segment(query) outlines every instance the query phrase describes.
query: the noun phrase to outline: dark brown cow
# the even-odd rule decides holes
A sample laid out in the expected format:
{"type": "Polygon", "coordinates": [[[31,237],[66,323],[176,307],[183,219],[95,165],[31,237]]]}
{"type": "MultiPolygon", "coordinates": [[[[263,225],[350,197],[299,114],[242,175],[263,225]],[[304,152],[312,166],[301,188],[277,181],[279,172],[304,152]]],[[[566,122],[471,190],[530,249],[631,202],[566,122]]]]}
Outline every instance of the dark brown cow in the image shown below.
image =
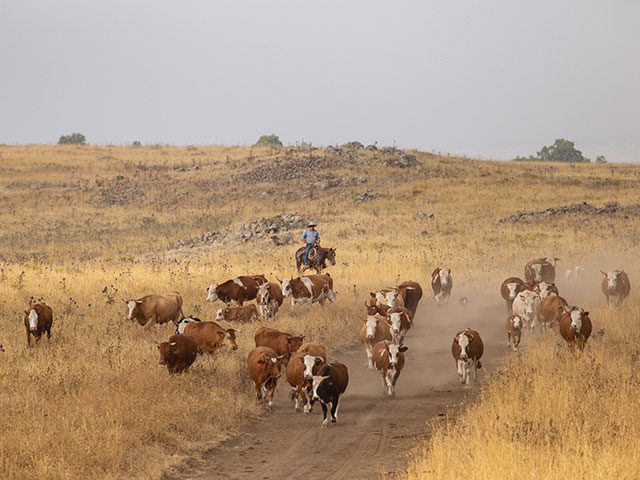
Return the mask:
{"type": "Polygon", "coordinates": [[[577,348],[582,351],[587,340],[591,334],[592,330],[592,324],[588,314],[590,313],[579,307],[573,306],[571,307],[563,307],[563,314],[559,323],[559,330],[561,335],[567,342],[571,350],[577,348]]]}
{"type": "Polygon", "coordinates": [[[242,306],[234,306],[218,309],[216,316],[216,321],[240,322],[244,323],[259,319],[258,311],[255,304],[250,304],[242,306]]]}
{"type": "Polygon", "coordinates": [[[268,282],[260,286],[256,297],[256,301],[258,305],[261,317],[266,318],[275,319],[278,311],[283,302],[283,294],[280,285],[272,282],[268,282]]]}
{"type": "Polygon", "coordinates": [[[291,398],[295,402],[294,409],[299,410],[301,401],[304,406],[303,408],[305,415],[312,411],[313,402],[311,397],[312,379],[313,375],[317,375],[320,369],[326,362],[326,356],[317,356],[304,352],[296,352],[291,357],[287,365],[286,372],[286,376],[287,380],[292,387],[291,398]]]}
{"type": "Polygon", "coordinates": [[[304,337],[303,335],[294,336],[288,333],[279,331],[275,329],[267,327],[261,327],[255,332],[254,339],[256,347],[261,346],[265,346],[271,348],[280,356],[282,356],[282,363],[286,366],[288,363],[290,356],[298,350],[303,343],[304,337]]]}
{"type": "Polygon", "coordinates": [[[501,295],[505,301],[508,314],[511,315],[513,302],[520,290],[524,284],[523,280],[517,277],[510,277],[502,282],[500,290],[501,295]]]}
{"type": "Polygon", "coordinates": [[[559,322],[564,312],[563,307],[567,307],[568,305],[567,301],[562,297],[555,295],[549,295],[542,300],[540,304],[540,322],[542,331],[549,327],[559,326],[559,322]]]}
{"type": "Polygon", "coordinates": [[[546,258],[540,258],[529,261],[525,266],[524,271],[525,281],[529,281],[532,280],[538,282],[544,281],[548,283],[554,283],[556,274],[555,268],[556,262],[561,259],[554,257],[548,257],[546,258]]]}
{"type": "Polygon", "coordinates": [[[437,267],[432,273],[431,280],[431,284],[434,295],[434,298],[438,306],[447,306],[453,285],[453,281],[450,270],[437,267]]]}
{"type": "Polygon", "coordinates": [[[360,331],[360,339],[366,351],[369,369],[374,369],[372,357],[374,345],[383,340],[391,340],[390,326],[385,316],[375,315],[373,316],[369,316],[365,319],[360,331]]]}
{"type": "Polygon", "coordinates": [[[184,330],[184,334],[189,335],[193,337],[200,352],[205,353],[213,354],[221,347],[226,344],[231,350],[237,350],[236,337],[236,333],[240,330],[228,329],[224,329],[214,322],[206,321],[208,322],[193,322],[188,324],[184,330]]]}
{"type": "Polygon", "coordinates": [[[281,357],[271,348],[262,346],[258,346],[249,353],[247,360],[247,366],[250,377],[254,383],[258,402],[263,402],[271,407],[273,402],[273,398],[277,384],[277,382],[281,375],[281,357]]]}
{"type": "Polygon", "coordinates": [[[172,335],[167,342],[160,343],[157,345],[160,355],[160,359],[159,364],[166,365],[170,374],[186,372],[196,359],[198,352],[198,348],[193,337],[185,334],[172,335]]]}
{"type": "Polygon", "coordinates": [[[333,280],[328,273],[327,274],[311,275],[282,280],[282,293],[285,298],[291,297],[291,304],[292,312],[296,303],[306,303],[310,310],[312,303],[319,302],[322,306],[327,298],[332,304],[335,300],[335,295],[333,291],[333,280]]]}
{"type": "Polygon", "coordinates": [[[313,400],[321,402],[323,413],[323,419],[322,426],[327,428],[327,404],[331,410],[331,422],[336,424],[339,399],[339,396],[345,392],[349,382],[348,370],[345,364],[337,362],[331,362],[323,366],[320,370],[317,376],[313,376],[312,384],[313,400]]]}
{"type": "Polygon", "coordinates": [[[148,295],[138,299],[123,299],[129,309],[128,320],[137,320],[140,325],[150,327],[155,324],[162,324],[171,320],[176,324],[184,316],[182,311],[183,299],[179,293],[174,292],[148,295]]]}
{"type": "Polygon", "coordinates": [[[53,318],[52,309],[44,303],[38,303],[25,310],[24,319],[24,323],[26,331],[27,346],[31,346],[31,334],[36,338],[36,342],[39,341],[43,333],[47,332],[47,338],[50,339],[53,318]]]}
{"type": "Polygon", "coordinates": [[[418,305],[423,295],[423,291],[419,283],[414,281],[406,281],[397,286],[400,292],[402,288],[406,292],[404,296],[404,306],[410,313],[411,319],[414,320],[418,305]]]}
{"type": "Polygon", "coordinates": [[[610,309],[621,307],[624,301],[630,292],[630,282],[627,274],[622,270],[616,270],[606,273],[602,271],[601,272],[604,276],[601,285],[602,290],[606,297],[608,305],[610,309]]]}
{"type": "Polygon", "coordinates": [[[512,350],[516,352],[521,340],[522,331],[524,326],[523,320],[517,315],[512,314],[507,318],[506,325],[507,332],[508,338],[508,347],[514,349],[512,350]]]}
{"type": "Polygon", "coordinates": [[[480,360],[484,349],[482,339],[477,331],[468,329],[458,332],[454,338],[451,348],[452,354],[456,362],[458,374],[460,378],[460,382],[466,385],[470,384],[471,369],[473,370],[474,380],[477,380],[477,370],[482,367],[480,360]]]}
{"type": "Polygon", "coordinates": [[[241,276],[226,281],[218,285],[212,283],[208,289],[207,302],[213,302],[220,300],[229,306],[234,305],[243,305],[244,301],[249,301],[255,298],[260,285],[267,283],[267,279],[262,275],[254,275],[252,276],[241,276]]]}
{"type": "Polygon", "coordinates": [[[410,312],[405,308],[401,307],[397,307],[388,310],[386,315],[390,328],[390,332],[392,337],[392,341],[396,343],[401,344],[406,334],[411,327],[412,324],[410,312]]]}
{"type": "Polygon", "coordinates": [[[387,391],[387,396],[391,398],[395,396],[395,385],[405,364],[404,353],[409,347],[393,342],[385,341],[377,342],[373,350],[373,360],[375,369],[380,373],[383,386],[387,391]]]}

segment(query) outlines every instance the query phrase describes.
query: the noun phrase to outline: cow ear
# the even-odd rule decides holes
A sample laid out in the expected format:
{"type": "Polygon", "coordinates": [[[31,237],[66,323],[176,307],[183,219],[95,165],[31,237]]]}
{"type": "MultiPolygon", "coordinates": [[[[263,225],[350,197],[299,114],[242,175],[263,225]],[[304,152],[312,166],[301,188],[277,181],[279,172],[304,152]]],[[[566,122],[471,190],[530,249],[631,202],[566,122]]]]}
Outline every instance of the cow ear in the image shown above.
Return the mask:
{"type": "Polygon", "coordinates": [[[589,315],[589,312],[588,311],[584,311],[583,314],[584,315],[589,315]]]}
{"type": "Polygon", "coordinates": [[[27,316],[29,313],[29,311],[25,309],[24,312],[27,316]]]}
{"type": "Polygon", "coordinates": [[[399,347],[398,351],[400,352],[404,352],[408,350],[408,347],[403,345],[399,347]]]}
{"type": "Polygon", "coordinates": [[[316,365],[320,365],[323,361],[323,358],[321,357],[316,357],[315,359],[315,363],[316,365]]]}
{"type": "Polygon", "coordinates": [[[305,337],[305,335],[300,335],[300,341],[303,341],[305,337]]]}
{"type": "Polygon", "coordinates": [[[261,364],[265,364],[265,361],[262,359],[260,359],[256,361],[258,362],[256,363],[261,364]]]}
{"type": "Polygon", "coordinates": [[[458,338],[456,337],[454,337],[453,342],[457,344],[458,342],[458,338]]]}
{"type": "Polygon", "coordinates": [[[293,338],[292,336],[287,336],[286,339],[286,343],[290,344],[292,342],[293,338]]]}
{"type": "Polygon", "coordinates": [[[156,342],[156,346],[159,350],[160,348],[160,343],[156,342]]]}

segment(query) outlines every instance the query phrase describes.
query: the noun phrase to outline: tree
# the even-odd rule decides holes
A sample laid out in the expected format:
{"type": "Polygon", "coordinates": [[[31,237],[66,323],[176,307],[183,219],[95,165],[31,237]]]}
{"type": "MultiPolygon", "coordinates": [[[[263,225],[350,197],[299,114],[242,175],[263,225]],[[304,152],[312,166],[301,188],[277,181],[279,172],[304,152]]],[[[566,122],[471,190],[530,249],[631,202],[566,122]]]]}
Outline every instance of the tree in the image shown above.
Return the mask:
{"type": "Polygon", "coordinates": [[[83,134],[79,133],[73,133],[66,136],[64,135],[59,138],[58,144],[75,144],[84,145],[86,142],[86,138],[83,134]]]}
{"type": "Polygon", "coordinates": [[[540,161],[559,162],[582,163],[588,163],[591,161],[582,155],[582,152],[576,149],[574,143],[574,142],[561,138],[556,140],[551,146],[543,146],[541,150],[535,156],[523,157],[516,157],[515,160],[520,161],[540,161]]]}
{"type": "Polygon", "coordinates": [[[281,146],[283,145],[278,136],[274,134],[270,135],[265,135],[261,136],[255,145],[256,146],[270,146],[274,145],[281,146]]]}
{"type": "Polygon", "coordinates": [[[607,162],[606,158],[602,155],[598,155],[595,160],[596,163],[607,163],[607,162]]]}

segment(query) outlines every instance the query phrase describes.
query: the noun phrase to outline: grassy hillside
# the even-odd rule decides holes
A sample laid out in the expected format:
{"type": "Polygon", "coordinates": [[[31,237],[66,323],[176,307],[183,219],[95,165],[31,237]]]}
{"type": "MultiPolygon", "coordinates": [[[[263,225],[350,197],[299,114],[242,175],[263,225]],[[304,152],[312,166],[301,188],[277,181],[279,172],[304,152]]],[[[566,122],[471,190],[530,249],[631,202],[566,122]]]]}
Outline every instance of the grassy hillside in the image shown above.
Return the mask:
{"type": "Polygon", "coordinates": [[[324,245],[337,247],[338,264],[330,269],[339,295],[334,307],[290,314],[286,307],[275,326],[336,347],[353,342],[362,316],[362,303],[370,290],[412,278],[427,286],[430,273],[438,264],[452,267],[457,292],[494,292],[505,275],[521,275],[522,265],[531,258],[551,254],[562,258],[562,266],[585,265],[590,283],[597,280],[597,268],[635,267],[639,244],[638,213],[640,168],[628,165],[549,165],[479,161],[413,152],[420,167],[394,167],[399,152],[339,149],[318,150],[212,147],[0,146],[0,289],[1,343],[6,347],[0,362],[0,406],[5,413],[0,421],[0,477],[5,478],[157,478],[165,467],[231,432],[259,412],[243,367],[257,324],[240,326],[239,350],[199,359],[188,376],[170,377],[158,363],[155,341],[164,341],[174,330],[167,325],[147,329],[128,323],[122,298],[178,289],[185,298],[185,311],[211,320],[220,305],[205,303],[207,285],[241,274],[264,273],[271,279],[295,274],[292,256],[301,232],[293,231],[294,245],[276,246],[269,238],[194,248],[176,248],[177,241],[290,211],[317,221],[324,245]],[[44,299],[55,310],[52,339],[28,350],[21,313],[32,300],[44,299]],[[532,212],[584,202],[598,208],[615,201],[619,206],[598,213],[577,209],[515,221],[499,221],[522,211],[532,212]]]}

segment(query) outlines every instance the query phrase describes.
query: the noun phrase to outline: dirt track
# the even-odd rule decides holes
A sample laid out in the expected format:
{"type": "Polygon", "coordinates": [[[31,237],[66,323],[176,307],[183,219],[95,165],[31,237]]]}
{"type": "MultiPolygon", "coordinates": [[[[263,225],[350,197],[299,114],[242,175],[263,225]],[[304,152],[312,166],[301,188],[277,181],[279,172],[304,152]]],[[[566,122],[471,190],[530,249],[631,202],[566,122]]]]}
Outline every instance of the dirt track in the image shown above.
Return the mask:
{"type": "Polygon", "coordinates": [[[288,397],[289,387],[284,376],[279,384],[273,410],[262,419],[247,426],[243,433],[206,452],[201,461],[191,461],[189,466],[165,475],[166,480],[207,479],[328,479],[376,479],[381,472],[400,472],[407,463],[407,454],[428,432],[425,422],[435,416],[445,414],[450,406],[458,405],[467,395],[476,393],[477,388],[463,388],[459,382],[450,349],[451,341],[458,330],[469,327],[479,330],[485,344],[483,367],[479,372],[479,381],[496,366],[507,351],[504,324],[506,316],[504,304],[499,297],[473,297],[464,310],[452,301],[447,312],[437,309],[429,298],[424,298],[413,328],[408,332],[405,343],[409,348],[404,369],[398,381],[395,400],[385,398],[378,373],[367,370],[365,353],[361,345],[329,356],[346,364],[349,369],[350,383],[340,402],[338,422],[321,429],[322,411],[318,404],[310,415],[296,412],[288,397]]]}

